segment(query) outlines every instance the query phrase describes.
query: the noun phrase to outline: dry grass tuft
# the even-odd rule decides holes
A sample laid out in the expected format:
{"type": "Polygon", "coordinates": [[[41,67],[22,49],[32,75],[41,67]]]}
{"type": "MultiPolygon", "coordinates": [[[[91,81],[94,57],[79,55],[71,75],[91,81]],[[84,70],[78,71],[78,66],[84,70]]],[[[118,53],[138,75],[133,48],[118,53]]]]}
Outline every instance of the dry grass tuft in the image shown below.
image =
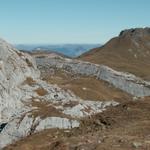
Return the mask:
{"type": "Polygon", "coordinates": [[[39,88],[34,91],[40,96],[44,96],[48,94],[48,92],[43,88],[39,88]]]}
{"type": "Polygon", "coordinates": [[[27,59],[25,59],[28,66],[29,67],[33,67],[33,65],[31,61],[28,60],[30,59],[25,58],[27,59]]]}
{"type": "Polygon", "coordinates": [[[24,80],[23,84],[27,84],[31,86],[35,84],[36,83],[35,79],[34,81],[32,77],[27,77],[25,81],[24,80]]]}

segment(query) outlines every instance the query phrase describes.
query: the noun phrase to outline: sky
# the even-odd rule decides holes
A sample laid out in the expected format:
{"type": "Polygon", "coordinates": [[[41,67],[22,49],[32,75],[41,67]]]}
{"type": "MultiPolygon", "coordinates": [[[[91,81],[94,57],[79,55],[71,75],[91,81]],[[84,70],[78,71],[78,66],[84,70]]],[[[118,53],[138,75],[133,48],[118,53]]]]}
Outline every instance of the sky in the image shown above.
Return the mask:
{"type": "Polygon", "coordinates": [[[141,27],[146,27],[150,26],[150,0],[0,0],[0,37],[14,44],[48,44],[79,43],[98,43],[103,44],[111,38],[118,35],[121,30],[130,28],[141,27]]]}

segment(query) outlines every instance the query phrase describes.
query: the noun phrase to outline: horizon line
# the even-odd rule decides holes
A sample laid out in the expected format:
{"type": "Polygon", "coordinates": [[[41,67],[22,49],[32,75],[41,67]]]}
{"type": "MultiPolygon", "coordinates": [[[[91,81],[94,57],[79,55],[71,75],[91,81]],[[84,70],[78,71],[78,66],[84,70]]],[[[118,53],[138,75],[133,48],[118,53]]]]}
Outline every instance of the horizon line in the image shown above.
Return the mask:
{"type": "Polygon", "coordinates": [[[102,43],[11,43],[14,45],[102,45],[102,43]]]}

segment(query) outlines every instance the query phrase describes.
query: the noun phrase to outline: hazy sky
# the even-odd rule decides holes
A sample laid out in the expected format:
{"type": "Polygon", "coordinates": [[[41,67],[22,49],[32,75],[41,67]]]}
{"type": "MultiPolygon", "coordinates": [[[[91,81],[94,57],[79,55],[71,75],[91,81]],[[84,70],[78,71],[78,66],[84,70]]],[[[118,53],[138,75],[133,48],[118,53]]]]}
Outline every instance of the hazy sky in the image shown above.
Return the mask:
{"type": "Polygon", "coordinates": [[[0,37],[5,39],[12,43],[48,43],[52,44],[61,43],[104,43],[112,37],[117,35],[122,29],[136,27],[141,27],[150,26],[150,0],[0,0],[0,37]]]}

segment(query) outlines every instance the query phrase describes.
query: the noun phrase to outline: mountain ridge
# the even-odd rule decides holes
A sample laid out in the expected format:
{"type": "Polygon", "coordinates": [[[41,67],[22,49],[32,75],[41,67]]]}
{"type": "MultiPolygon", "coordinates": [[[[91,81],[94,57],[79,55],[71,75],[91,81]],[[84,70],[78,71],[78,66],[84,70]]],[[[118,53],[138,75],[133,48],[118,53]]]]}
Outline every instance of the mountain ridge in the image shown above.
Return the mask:
{"type": "Polygon", "coordinates": [[[89,50],[92,48],[94,48],[100,46],[100,44],[18,44],[20,45],[15,45],[16,48],[21,50],[32,51],[33,51],[37,49],[45,50],[49,51],[53,51],[64,54],[65,55],[71,57],[76,57],[89,50]]]}
{"type": "Polygon", "coordinates": [[[120,32],[119,36],[115,37],[110,40],[104,45],[101,47],[96,48],[89,51],[85,53],[78,57],[78,59],[79,59],[92,62],[92,63],[108,65],[108,66],[113,68],[119,71],[124,71],[132,73],[141,77],[147,80],[150,80],[150,72],[148,68],[150,68],[150,28],[134,28],[132,29],[124,30],[120,32]]]}

